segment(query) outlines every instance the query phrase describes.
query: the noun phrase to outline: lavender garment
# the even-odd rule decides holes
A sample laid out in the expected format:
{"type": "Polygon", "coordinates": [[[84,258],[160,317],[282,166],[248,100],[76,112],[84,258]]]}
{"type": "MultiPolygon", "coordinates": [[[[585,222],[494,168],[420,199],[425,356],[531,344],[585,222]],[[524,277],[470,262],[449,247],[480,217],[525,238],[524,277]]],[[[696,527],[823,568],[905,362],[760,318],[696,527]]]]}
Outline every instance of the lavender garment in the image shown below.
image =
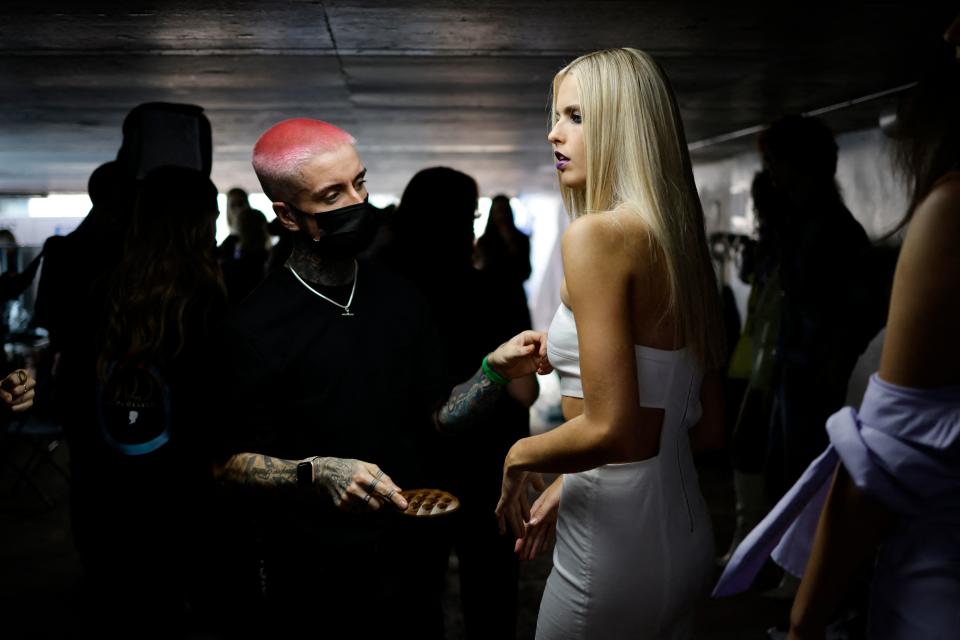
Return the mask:
{"type": "Polygon", "coordinates": [[[933,389],[913,389],[886,383],[873,374],[859,412],[847,407],[830,417],[826,427],[832,444],[813,462],[786,495],[737,548],[715,588],[713,596],[728,596],[747,589],[769,555],[794,576],[802,576],[809,555],[815,530],[837,460],[841,460],[855,484],[900,517],[894,531],[881,548],[872,592],[871,619],[872,637],[952,637],[960,627],[960,407],[960,387],[933,389]]]}

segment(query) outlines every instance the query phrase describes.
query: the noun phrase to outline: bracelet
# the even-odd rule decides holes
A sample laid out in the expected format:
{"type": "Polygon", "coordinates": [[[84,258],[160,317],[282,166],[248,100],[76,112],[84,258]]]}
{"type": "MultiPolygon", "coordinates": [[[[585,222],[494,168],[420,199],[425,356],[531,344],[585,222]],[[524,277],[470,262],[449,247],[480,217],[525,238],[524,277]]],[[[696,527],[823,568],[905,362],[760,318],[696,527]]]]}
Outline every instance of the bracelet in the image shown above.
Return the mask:
{"type": "Polygon", "coordinates": [[[487,357],[484,357],[482,361],[482,370],[484,375],[492,382],[497,385],[502,386],[506,385],[511,381],[507,378],[506,378],[492,369],[487,361],[487,357]]]}

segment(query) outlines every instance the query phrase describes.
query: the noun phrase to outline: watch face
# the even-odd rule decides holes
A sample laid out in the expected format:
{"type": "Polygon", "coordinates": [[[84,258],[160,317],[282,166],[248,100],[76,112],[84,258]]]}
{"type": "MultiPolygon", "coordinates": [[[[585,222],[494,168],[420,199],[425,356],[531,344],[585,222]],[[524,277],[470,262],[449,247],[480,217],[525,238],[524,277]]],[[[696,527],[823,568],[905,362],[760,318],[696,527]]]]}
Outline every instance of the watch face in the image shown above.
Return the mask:
{"type": "Polygon", "coordinates": [[[312,463],[308,461],[304,462],[300,462],[297,467],[297,483],[299,487],[308,488],[313,485],[312,470],[312,463]]]}

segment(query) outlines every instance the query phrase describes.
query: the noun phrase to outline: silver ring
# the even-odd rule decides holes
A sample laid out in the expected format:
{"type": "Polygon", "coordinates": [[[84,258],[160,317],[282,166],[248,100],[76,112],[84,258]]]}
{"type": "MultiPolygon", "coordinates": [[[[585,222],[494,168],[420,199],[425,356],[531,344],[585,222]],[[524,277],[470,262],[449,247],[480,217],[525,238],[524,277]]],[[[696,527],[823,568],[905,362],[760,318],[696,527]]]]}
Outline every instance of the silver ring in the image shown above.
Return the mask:
{"type": "Polygon", "coordinates": [[[369,493],[367,493],[363,500],[367,505],[372,497],[373,496],[369,493]]]}

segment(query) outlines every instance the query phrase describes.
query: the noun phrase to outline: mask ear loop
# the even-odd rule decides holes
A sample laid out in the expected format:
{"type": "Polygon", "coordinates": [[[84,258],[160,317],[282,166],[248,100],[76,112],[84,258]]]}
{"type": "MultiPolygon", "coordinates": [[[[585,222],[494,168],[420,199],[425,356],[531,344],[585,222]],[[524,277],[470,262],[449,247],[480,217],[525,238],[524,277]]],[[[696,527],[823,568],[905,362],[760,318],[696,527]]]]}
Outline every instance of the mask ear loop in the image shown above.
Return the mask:
{"type": "MultiPolygon", "coordinates": [[[[305,222],[306,218],[313,217],[287,202],[285,202],[288,208],[295,218],[301,229],[305,229],[305,222]]],[[[318,243],[324,234],[321,230],[321,236],[318,238],[311,238],[311,242],[318,243]]]]}

